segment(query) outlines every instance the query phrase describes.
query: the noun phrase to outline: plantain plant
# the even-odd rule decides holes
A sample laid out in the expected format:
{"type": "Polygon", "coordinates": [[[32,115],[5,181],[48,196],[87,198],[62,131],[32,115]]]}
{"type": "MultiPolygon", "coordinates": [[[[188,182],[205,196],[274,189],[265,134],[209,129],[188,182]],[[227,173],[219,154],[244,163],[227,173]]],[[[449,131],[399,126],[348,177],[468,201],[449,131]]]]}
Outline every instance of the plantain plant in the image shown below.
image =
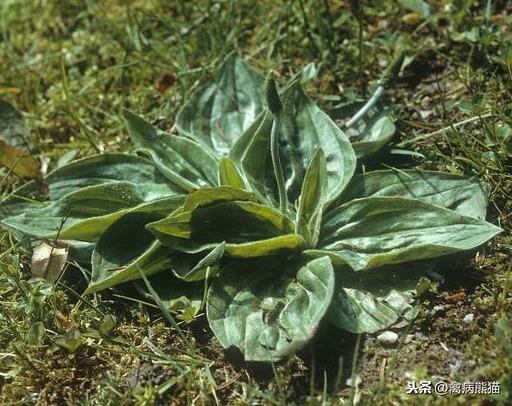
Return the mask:
{"type": "MultiPolygon", "coordinates": [[[[92,274],[86,295],[133,280],[142,294],[149,295],[141,278],[144,274],[162,301],[171,309],[197,313],[204,304],[212,332],[224,347],[238,347],[248,361],[278,360],[296,351],[311,339],[323,318],[341,329],[356,333],[371,333],[387,327],[402,317],[412,317],[417,283],[434,275],[427,261],[480,246],[502,230],[485,221],[488,191],[481,181],[439,172],[395,169],[355,174],[357,157],[349,138],[304,92],[300,81],[311,77],[311,67],[279,90],[271,73],[266,80],[237,55],[230,55],[209,82],[197,90],[176,117],[177,135],[166,134],[127,110],[125,117],[129,134],[137,147],[138,154],[102,154],[83,158],[57,169],[46,177],[47,197],[34,182],[23,185],[1,203],[2,225],[20,240],[63,240],[75,248],[87,242],[95,247],[90,258],[92,274]]],[[[361,128],[357,158],[372,153],[386,144],[394,129],[390,115],[381,115],[368,126],[361,128]],[[385,143],[378,135],[385,134],[385,143]]]]}

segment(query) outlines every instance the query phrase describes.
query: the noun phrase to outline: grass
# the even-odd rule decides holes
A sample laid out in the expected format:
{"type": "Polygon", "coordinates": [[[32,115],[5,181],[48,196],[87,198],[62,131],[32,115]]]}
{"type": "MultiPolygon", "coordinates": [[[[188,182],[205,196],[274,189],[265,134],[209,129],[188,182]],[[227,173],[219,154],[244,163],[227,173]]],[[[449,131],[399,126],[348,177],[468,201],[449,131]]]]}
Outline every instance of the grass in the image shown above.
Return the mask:
{"type": "MultiPolygon", "coordinates": [[[[311,61],[319,65],[320,77],[308,85],[308,92],[325,107],[371,94],[382,71],[398,50],[406,50],[406,64],[397,83],[384,97],[395,106],[398,131],[393,149],[364,164],[366,169],[393,166],[432,169],[482,177],[492,186],[488,219],[504,228],[506,232],[477,252],[439,264],[446,281],[423,296],[417,305],[418,317],[409,325],[396,329],[402,338],[398,348],[383,348],[372,335],[358,337],[324,325],[311,345],[287,361],[274,365],[246,365],[234,354],[224,352],[212,337],[203,314],[191,323],[183,315],[175,329],[155,306],[125,290],[82,297],[89,271],[69,264],[63,278],[55,285],[29,277],[30,250],[14,242],[6,232],[0,236],[0,404],[8,404],[298,404],[486,404],[509,404],[512,398],[512,361],[501,329],[496,335],[497,322],[512,315],[511,223],[512,61],[510,5],[500,1],[432,2],[431,14],[423,16],[394,2],[288,1],[200,1],[192,2],[67,0],[4,0],[0,5],[0,96],[22,110],[31,128],[34,154],[54,168],[63,155],[79,157],[99,151],[125,151],[131,148],[122,119],[122,108],[131,108],[164,129],[171,129],[178,108],[229,52],[237,49],[262,71],[274,68],[281,83],[311,61]],[[454,397],[405,395],[406,381],[435,378],[451,381],[501,381],[501,397],[466,394],[454,397]],[[474,314],[471,323],[462,322],[467,314],[474,314]],[[357,385],[346,386],[348,377],[357,385]]],[[[7,193],[21,181],[4,169],[2,177],[3,193],[7,193]]]]}

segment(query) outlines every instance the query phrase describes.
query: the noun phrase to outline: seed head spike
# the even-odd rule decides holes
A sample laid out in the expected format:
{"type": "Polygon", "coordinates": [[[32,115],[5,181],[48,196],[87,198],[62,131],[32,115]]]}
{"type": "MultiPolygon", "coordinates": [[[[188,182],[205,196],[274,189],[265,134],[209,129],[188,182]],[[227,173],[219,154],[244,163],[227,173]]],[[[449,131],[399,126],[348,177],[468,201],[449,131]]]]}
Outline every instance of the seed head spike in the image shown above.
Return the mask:
{"type": "Polygon", "coordinates": [[[270,70],[267,75],[264,88],[266,99],[268,106],[272,113],[276,114],[282,111],[282,105],[281,100],[278,93],[273,70],[270,70]]]}
{"type": "Polygon", "coordinates": [[[403,63],[405,56],[405,51],[400,51],[385,71],[382,76],[379,82],[382,87],[388,88],[396,79],[399,73],[403,63]]]}

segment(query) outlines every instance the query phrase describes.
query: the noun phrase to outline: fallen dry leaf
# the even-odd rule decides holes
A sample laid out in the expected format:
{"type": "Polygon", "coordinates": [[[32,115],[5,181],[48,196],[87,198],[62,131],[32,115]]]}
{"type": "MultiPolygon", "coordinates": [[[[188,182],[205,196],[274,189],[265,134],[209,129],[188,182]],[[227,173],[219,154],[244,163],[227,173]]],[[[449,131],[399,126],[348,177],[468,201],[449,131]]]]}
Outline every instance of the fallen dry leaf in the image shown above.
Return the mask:
{"type": "Polygon", "coordinates": [[[40,175],[39,162],[27,152],[19,148],[8,144],[4,141],[0,139],[0,163],[18,176],[24,178],[28,178],[37,179],[41,177],[40,175]]]}
{"type": "Polygon", "coordinates": [[[31,269],[33,276],[43,278],[51,282],[55,282],[61,274],[66,264],[68,253],[68,247],[54,247],[45,242],[40,242],[34,249],[31,262],[31,269]]]}

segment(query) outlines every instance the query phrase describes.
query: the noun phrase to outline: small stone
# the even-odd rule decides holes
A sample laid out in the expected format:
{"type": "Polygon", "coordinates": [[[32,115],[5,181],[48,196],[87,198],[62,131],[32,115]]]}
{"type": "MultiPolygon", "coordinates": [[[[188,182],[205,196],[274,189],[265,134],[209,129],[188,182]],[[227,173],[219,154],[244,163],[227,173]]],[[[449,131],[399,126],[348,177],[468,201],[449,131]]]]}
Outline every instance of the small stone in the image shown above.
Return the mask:
{"type": "Polygon", "coordinates": [[[434,316],[445,311],[445,307],[442,305],[437,305],[430,309],[429,312],[430,316],[434,316]]]}
{"type": "Polygon", "coordinates": [[[383,344],[387,345],[391,345],[395,344],[398,340],[398,334],[394,332],[390,331],[386,331],[377,336],[377,340],[383,344]]]}
{"type": "Polygon", "coordinates": [[[474,315],[473,313],[469,313],[464,316],[463,321],[464,322],[469,324],[470,323],[474,320],[474,315]]]}

